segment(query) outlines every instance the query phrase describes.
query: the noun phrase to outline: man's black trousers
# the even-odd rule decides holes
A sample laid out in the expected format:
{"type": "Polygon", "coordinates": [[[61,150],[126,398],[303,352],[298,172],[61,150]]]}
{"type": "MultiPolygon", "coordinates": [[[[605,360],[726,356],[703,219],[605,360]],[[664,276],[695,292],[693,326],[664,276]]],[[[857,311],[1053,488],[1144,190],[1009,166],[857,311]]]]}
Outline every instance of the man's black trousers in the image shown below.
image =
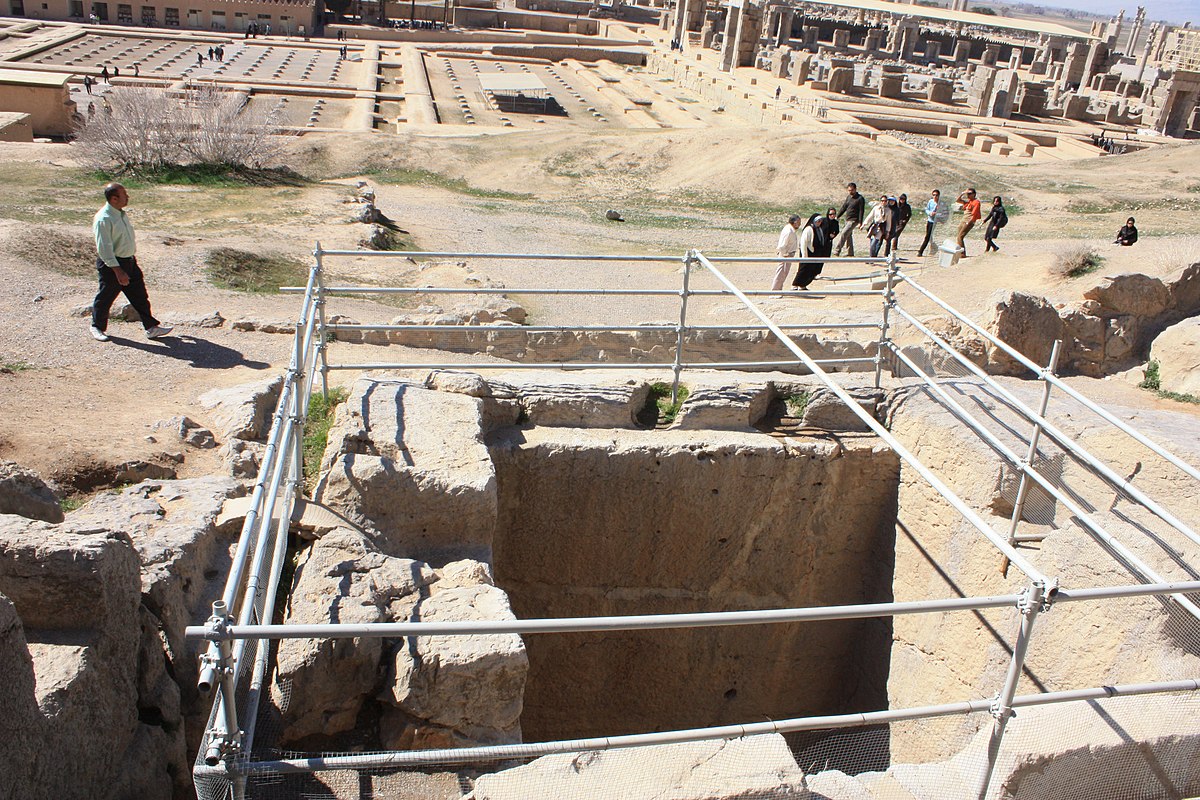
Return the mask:
{"type": "Polygon", "coordinates": [[[150,330],[160,323],[152,314],[143,275],[134,257],[125,258],[117,257],[118,263],[130,278],[127,286],[120,285],[113,269],[105,265],[102,260],[97,259],[96,265],[99,279],[99,289],[93,303],[92,312],[92,325],[102,331],[106,330],[110,308],[118,294],[124,293],[129,302],[138,313],[145,329],[150,330]]]}

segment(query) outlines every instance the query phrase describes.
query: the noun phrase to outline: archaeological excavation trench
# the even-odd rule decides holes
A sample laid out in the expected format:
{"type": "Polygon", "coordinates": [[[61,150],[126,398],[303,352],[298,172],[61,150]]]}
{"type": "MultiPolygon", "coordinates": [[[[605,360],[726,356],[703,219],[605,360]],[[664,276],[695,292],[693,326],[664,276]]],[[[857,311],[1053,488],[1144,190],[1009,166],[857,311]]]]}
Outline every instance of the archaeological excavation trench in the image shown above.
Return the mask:
{"type": "MultiPolygon", "coordinates": [[[[504,380],[436,371],[423,381],[360,378],[337,413],[314,497],[343,519],[299,551],[285,623],[388,622],[558,618],[810,607],[1011,593],[1024,586],[1024,576],[1002,574],[994,551],[852,415],[817,387],[755,382],[694,387],[678,418],[668,426],[644,427],[648,385],[637,381],[559,385],[529,374],[504,380]],[[803,391],[808,405],[784,435],[763,426],[782,401],[803,391]]],[[[399,750],[550,741],[910,707],[978,696],[998,685],[1009,658],[1012,608],[976,612],[813,623],[591,633],[504,634],[281,642],[272,694],[283,748],[306,751],[399,750]]],[[[1192,674],[1197,659],[1172,644],[1163,607],[1146,597],[1122,607],[1137,626],[1113,626],[1103,641],[1078,640],[1073,631],[1096,626],[1096,609],[1076,604],[1043,616],[1045,642],[1075,640],[1065,661],[1057,647],[1030,650],[1022,688],[1045,690],[1148,677],[1152,667],[1121,652],[1154,650],[1171,673],[1192,674]]],[[[1015,482],[921,392],[851,389],[865,406],[951,481],[956,492],[981,513],[1007,515],[1015,482]]],[[[820,763],[852,773],[953,757],[991,718],[980,715],[914,722],[908,738],[859,731],[854,744],[822,752],[820,763]]],[[[1067,517],[1043,554],[1057,575],[1080,563],[1099,571],[1067,517]]],[[[799,758],[815,737],[791,735],[788,741],[799,758]]]]}

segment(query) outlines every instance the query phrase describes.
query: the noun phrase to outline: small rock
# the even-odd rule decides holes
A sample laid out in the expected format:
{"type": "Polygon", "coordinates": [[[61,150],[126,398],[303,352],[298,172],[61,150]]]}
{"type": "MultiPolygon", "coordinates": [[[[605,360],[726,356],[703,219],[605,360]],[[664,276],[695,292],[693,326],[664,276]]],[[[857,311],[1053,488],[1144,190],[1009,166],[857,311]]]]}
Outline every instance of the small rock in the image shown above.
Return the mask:
{"type": "Polygon", "coordinates": [[[32,302],[37,303],[41,302],[45,300],[45,296],[39,294],[34,297],[32,302]]]}
{"type": "Polygon", "coordinates": [[[54,493],[37,474],[12,461],[0,461],[0,514],[12,514],[53,523],[60,522],[65,518],[58,499],[54,493]]]}
{"type": "Polygon", "coordinates": [[[611,209],[607,210],[605,215],[607,220],[613,221],[624,222],[622,215],[618,211],[611,209]]]}

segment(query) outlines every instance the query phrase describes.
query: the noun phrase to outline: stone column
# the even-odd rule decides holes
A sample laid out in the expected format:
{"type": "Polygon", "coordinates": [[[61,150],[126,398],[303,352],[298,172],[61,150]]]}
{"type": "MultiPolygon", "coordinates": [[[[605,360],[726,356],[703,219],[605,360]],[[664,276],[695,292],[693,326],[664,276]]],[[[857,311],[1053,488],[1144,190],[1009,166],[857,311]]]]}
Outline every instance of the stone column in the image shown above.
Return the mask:
{"type": "Polygon", "coordinates": [[[1108,64],[1109,48],[1104,40],[1093,42],[1089,45],[1081,85],[1087,84],[1093,76],[1104,71],[1108,64]]]}
{"type": "Polygon", "coordinates": [[[869,55],[875,53],[881,49],[886,32],[879,29],[874,29],[867,31],[864,46],[865,53],[869,55]]]}
{"type": "Polygon", "coordinates": [[[848,49],[850,32],[846,29],[841,28],[834,30],[833,37],[833,46],[835,50],[842,52],[848,49]]]}
{"type": "Polygon", "coordinates": [[[738,25],[742,10],[730,4],[726,9],[726,15],[723,33],[720,70],[727,72],[731,71],[736,60],[737,34],[738,25]]]}
{"type": "Polygon", "coordinates": [[[953,63],[957,66],[964,66],[968,63],[971,46],[970,40],[960,39],[956,41],[952,58],[953,63]]]}
{"type": "Polygon", "coordinates": [[[1075,42],[1070,45],[1060,78],[1062,84],[1061,88],[1065,89],[1074,86],[1078,86],[1084,84],[1084,70],[1088,56],[1088,47],[1082,42],[1075,42]]]}
{"type": "Polygon", "coordinates": [[[925,43],[924,58],[927,63],[935,64],[940,60],[941,50],[941,42],[934,40],[930,40],[925,43]]]}
{"type": "Polygon", "coordinates": [[[1147,40],[1139,62],[1139,66],[1136,80],[1140,82],[1143,77],[1151,55],[1157,44],[1157,38],[1160,34],[1162,27],[1156,24],[1151,26],[1147,40]]]}
{"type": "Polygon", "coordinates": [[[996,66],[999,56],[1000,46],[996,44],[988,44],[985,49],[982,55],[981,61],[984,66],[996,66]]]}
{"type": "Polygon", "coordinates": [[[754,66],[757,47],[762,31],[762,8],[746,3],[740,10],[736,29],[733,67],[754,66]]]}
{"type": "Polygon", "coordinates": [[[945,104],[951,104],[953,100],[954,84],[953,80],[946,78],[935,77],[930,79],[928,90],[928,100],[931,102],[945,104]]]}
{"type": "Polygon", "coordinates": [[[1123,8],[1111,25],[1108,34],[1108,44],[1110,48],[1116,48],[1118,44],[1121,35],[1124,22],[1124,16],[1125,12],[1123,8]]]}
{"type": "Polygon", "coordinates": [[[997,70],[991,67],[979,66],[976,71],[968,92],[968,105],[971,112],[979,116],[988,116],[992,91],[996,76],[997,70]]]}
{"type": "Polygon", "coordinates": [[[805,25],[803,32],[804,49],[811,52],[816,52],[819,46],[819,27],[815,24],[805,25]]]}
{"type": "Polygon", "coordinates": [[[792,80],[797,85],[801,85],[808,80],[811,68],[811,54],[805,53],[800,54],[794,53],[792,59],[792,80]]]}
{"type": "Polygon", "coordinates": [[[1011,117],[1013,104],[1018,86],[1018,77],[1016,72],[1009,70],[999,72],[993,84],[991,96],[989,100],[988,115],[995,118],[1007,119],[1011,117]]]}
{"type": "Polygon", "coordinates": [[[912,62],[916,43],[919,38],[919,28],[918,24],[910,20],[902,24],[900,39],[898,58],[903,61],[908,62],[912,62]]]}

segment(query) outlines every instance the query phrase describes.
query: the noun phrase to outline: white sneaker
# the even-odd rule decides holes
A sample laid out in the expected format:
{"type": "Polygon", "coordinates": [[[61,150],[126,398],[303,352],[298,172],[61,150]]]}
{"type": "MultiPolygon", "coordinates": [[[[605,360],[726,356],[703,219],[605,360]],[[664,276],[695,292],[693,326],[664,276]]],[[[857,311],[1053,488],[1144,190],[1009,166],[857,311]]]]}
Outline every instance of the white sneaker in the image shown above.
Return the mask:
{"type": "Polygon", "coordinates": [[[91,336],[96,340],[100,342],[106,342],[110,341],[110,337],[105,332],[94,326],[90,326],[90,330],[91,336]]]}
{"type": "Polygon", "coordinates": [[[150,339],[156,339],[164,337],[170,334],[173,330],[173,326],[160,324],[146,331],[146,337],[150,339]]]}

